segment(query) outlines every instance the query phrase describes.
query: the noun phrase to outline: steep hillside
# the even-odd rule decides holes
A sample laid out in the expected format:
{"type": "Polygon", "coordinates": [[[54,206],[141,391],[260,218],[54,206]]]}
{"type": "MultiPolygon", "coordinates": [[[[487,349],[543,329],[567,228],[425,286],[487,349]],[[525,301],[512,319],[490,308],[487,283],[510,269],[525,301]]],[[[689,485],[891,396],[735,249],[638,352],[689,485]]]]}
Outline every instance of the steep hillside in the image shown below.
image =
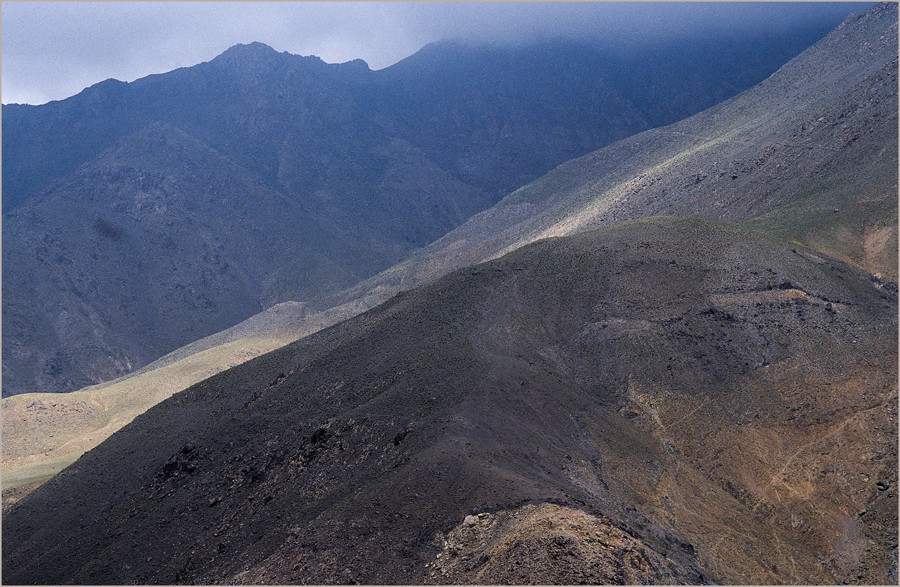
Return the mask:
{"type": "MultiPolygon", "coordinates": [[[[296,305],[293,312],[262,314],[253,329],[238,328],[193,343],[141,370],[128,383],[131,397],[143,396],[138,407],[127,405],[132,415],[192,383],[202,374],[218,372],[253,355],[244,349],[269,350],[269,344],[296,339],[367,310],[397,293],[442,276],[456,267],[496,255],[502,248],[540,236],[551,226],[554,233],[580,229],[584,224],[607,222],[621,215],[639,214],[641,209],[627,204],[644,193],[655,194],[643,202],[650,210],[661,206],[657,199],[691,215],[726,214],[730,209],[707,205],[714,197],[740,198],[735,219],[784,239],[801,241],[831,256],[838,256],[883,274],[877,276],[889,289],[896,272],[896,112],[896,63],[889,56],[897,13],[878,7],[862,17],[854,17],[820,45],[790,64],[759,89],[680,125],[642,135],[567,164],[503,201],[497,211],[484,212],[444,239],[388,271],[340,295],[306,305],[296,305]],[[744,159],[760,152],[770,153],[743,174],[699,174],[719,144],[725,153],[744,147],[744,159]],[[805,149],[784,147],[769,152],[761,136],[792,140],[793,129],[811,127],[805,149]],[[596,194],[623,194],[617,213],[595,218],[596,194]],[[713,144],[698,148],[681,131],[704,128],[713,144]],[[169,375],[197,352],[189,379],[169,375]],[[863,60],[846,53],[859,46],[872,53],[863,60]],[[661,152],[637,150],[640,146],[657,144],[661,152]],[[885,76],[867,74],[878,69],[881,61],[885,76]],[[153,369],[167,365],[167,371],[153,374],[153,369]],[[797,102],[797,113],[790,115],[792,103],[797,102]],[[712,194],[708,202],[704,185],[712,194]]],[[[4,426],[13,415],[24,414],[27,420],[15,422],[24,438],[43,437],[41,443],[14,448],[15,460],[4,446],[4,467],[9,479],[31,478],[32,469],[19,469],[20,458],[39,465],[44,480],[59,471],[65,461],[44,462],[57,456],[42,449],[84,435],[85,431],[32,419],[26,405],[44,398],[27,394],[16,400],[6,400],[11,409],[4,411],[4,426]]],[[[129,420],[115,416],[114,420],[122,425],[129,420]]],[[[94,445],[78,440],[82,448],[94,445]]]]}
{"type": "MultiPolygon", "coordinates": [[[[254,175],[178,129],[156,123],[120,143],[43,197],[23,204],[4,218],[4,234],[16,244],[4,249],[4,389],[64,391],[112,378],[141,366],[182,345],[228,327],[286,298],[347,287],[371,272],[372,264],[386,266],[401,259],[411,248],[389,223],[376,227],[355,218],[329,213],[287,198],[254,175]]],[[[463,221],[487,202],[474,191],[444,176],[421,159],[409,162],[408,170],[431,184],[438,203],[425,209],[396,191],[380,211],[375,203],[369,207],[373,220],[380,216],[399,217],[403,209],[408,222],[434,238],[463,221]]]]}
{"type": "Polygon", "coordinates": [[[429,286],[398,296],[379,308],[213,377],[157,405],[6,511],[3,520],[5,583],[60,582],[416,583],[520,581],[534,568],[545,582],[896,583],[897,296],[865,271],[732,226],[707,221],[662,218],[636,221],[589,233],[535,243],[496,260],[454,273],[429,286]]]}
{"type": "Polygon", "coordinates": [[[649,127],[651,123],[683,117],[750,85],[824,33],[823,23],[815,19],[773,41],[767,33],[750,33],[704,46],[703,39],[616,51],[549,42],[511,49],[437,44],[384,71],[372,72],[360,61],[331,66],[316,58],[279,53],[259,43],[236,46],[209,62],[127,83],[106,80],[71,98],[41,106],[3,106],[4,268],[3,293],[3,394],[68,391],[125,374],[170,351],[229,326],[281,301],[306,301],[343,290],[407,257],[519,186],[565,161],[649,127]],[[666,70],[696,72],[657,83],[653,56],[666,49],[676,57],[665,62],[666,70]]]}
{"type": "Polygon", "coordinates": [[[538,239],[569,234],[652,214],[698,216],[755,227],[864,267],[891,280],[897,279],[897,107],[897,5],[883,4],[847,18],[837,29],[754,88],[679,123],[636,135],[562,165],[509,196],[403,262],[347,291],[310,303],[310,309],[323,311],[311,319],[328,324],[372,307],[398,293],[459,268],[497,256],[538,239]]]}
{"type": "Polygon", "coordinates": [[[355,92],[360,98],[432,159],[465,181],[502,197],[574,156],[579,146],[597,148],[635,131],[670,124],[716,104],[767,78],[775,69],[824,36],[838,23],[811,16],[805,28],[793,30],[731,30],[727,36],[699,34],[660,39],[641,39],[629,44],[550,41],[519,47],[470,47],[450,42],[432,44],[394,66],[378,72],[355,92]]]}
{"type": "Polygon", "coordinates": [[[21,394],[2,399],[2,475],[4,508],[47,480],[152,406],[180,391],[215,374],[294,341],[304,332],[299,325],[305,315],[303,304],[285,303],[273,307],[231,328],[186,346],[134,372],[115,380],[66,394],[40,393],[21,394]]]}

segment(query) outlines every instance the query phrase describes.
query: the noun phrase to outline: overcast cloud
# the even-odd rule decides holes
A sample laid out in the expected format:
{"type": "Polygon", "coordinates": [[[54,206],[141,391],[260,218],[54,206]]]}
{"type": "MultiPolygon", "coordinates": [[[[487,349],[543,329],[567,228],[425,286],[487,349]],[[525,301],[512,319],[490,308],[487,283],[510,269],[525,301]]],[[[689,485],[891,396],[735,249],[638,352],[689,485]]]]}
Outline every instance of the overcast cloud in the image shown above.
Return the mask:
{"type": "Polygon", "coordinates": [[[735,27],[780,27],[808,18],[832,20],[835,24],[845,15],[871,4],[833,3],[818,4],[704,3],[506,3],[401,2],[201,3],[165,2],[81,3],[71,2],[4,2],[2,6],[2,102],[38,104],[67,97],[107,77],[126,81],[210,60],[234,44],[261,41],[280,51],[318,56],[330,63],[362,58],[374,69],[384,68],[410,55],[429,42],[449,38],[478,43],[491,42],[514,43],[550,37],[633,39],[648,36],[692,34],[701,29],[728,31],[735,27]]]}

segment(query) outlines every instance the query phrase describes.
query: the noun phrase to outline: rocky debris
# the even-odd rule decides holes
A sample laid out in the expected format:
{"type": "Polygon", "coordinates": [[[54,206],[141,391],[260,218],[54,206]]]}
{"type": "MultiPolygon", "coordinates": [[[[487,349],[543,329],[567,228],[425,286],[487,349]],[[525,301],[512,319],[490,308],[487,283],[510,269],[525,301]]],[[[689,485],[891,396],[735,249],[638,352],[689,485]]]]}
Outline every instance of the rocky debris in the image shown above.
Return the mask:
{"type": "Polygon", "coordinates": [[[427,581],[434,583],[494,584],[651,584],[685,581],[696,584],[705,583],[704,575],[696,567],[692,575],[684,576],[685,570],[668,558],[661,556],[637,537],[611,524],[609,520],[573,508],[547,503],[526,505],[516,509],[466,516],[462,523],[447,533],[436,538],[442,548],[426,566],[429,570],[427,581]]]}
{"type": "Polygon", "coordinates": [[[193,444],[188,443],[184,446],[164,464],[158,475],[162,480],[167,480],[173,477],[185,474],[191,475],[197,471],[197,462],[198,455],[196,448],[193,444]]]}

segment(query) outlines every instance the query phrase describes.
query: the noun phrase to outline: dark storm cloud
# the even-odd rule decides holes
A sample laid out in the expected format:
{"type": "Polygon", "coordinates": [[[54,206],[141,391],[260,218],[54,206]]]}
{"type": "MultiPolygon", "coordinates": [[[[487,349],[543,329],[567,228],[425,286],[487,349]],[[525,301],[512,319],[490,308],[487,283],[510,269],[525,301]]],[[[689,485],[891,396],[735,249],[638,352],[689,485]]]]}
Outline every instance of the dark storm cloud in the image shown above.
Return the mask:
{"type": "Polygon", "coordinates": [[[280,51],[319,56],[330,63],[362,58],[374,69],[385,67],[409,55],[431,41],[448,38],[477,43],[521,43],[540,38],[564,37],[588,39],[601,38],[622,42],[663,35],[697,34],[698,30],[729,30],[735,27],[782,27],[803,19],[820,19],[836,23],[846,14],[864,8],[863,4],[613,3],[483,3],[479,2],[351,3],[234,3],[132,2],[114,3],[16,2],[2,5],[2,102],[40,103],[69,96],[89,85],[110,77],[126,81],[211,59],[233,44],[261,41],[280,51]]]}

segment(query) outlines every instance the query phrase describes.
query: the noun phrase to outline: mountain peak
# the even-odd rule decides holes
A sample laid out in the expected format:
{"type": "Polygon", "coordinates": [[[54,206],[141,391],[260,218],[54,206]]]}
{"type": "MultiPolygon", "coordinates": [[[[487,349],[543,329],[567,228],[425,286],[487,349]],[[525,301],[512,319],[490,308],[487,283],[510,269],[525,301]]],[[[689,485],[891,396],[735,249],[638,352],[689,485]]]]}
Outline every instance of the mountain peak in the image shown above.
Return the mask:
{"type": "Polygon", "coordinates": [[[280,53],[271,47],[261,42],[254,42],[246,44],[238,44],[231,47],[213,59],[210,63],[223,64],[257,64],[270,63],[274,60],[289,55],[286,53],[280,53]]]}
{"type": "Polygon", "coordinates": [[[102,81],[95,83],[86,89],[116,88],[126,86],[128,83],[114,78],[109,78],[102,81]]]}
{"type": "Polygon", "coordinates": [[[210,63],[232,66],[236,65],[256,67],[260,66],[291,63],[312,68],[325,63],[317,56],[304,56],[292,54],[286,51],[280,52],[261,42],[252,42],[247,44],[238,44],[231,47],[215,58],[210,63]]]}
{"type": "Polygon", "coordinates": [[[279,53],[271,47],[261,42],[255,41],[247,44],[241,43],[234,45],[221,54],[220,57],[223,57],[227,55],[236,56],[252,56],[273,55],[279,53]]]}

